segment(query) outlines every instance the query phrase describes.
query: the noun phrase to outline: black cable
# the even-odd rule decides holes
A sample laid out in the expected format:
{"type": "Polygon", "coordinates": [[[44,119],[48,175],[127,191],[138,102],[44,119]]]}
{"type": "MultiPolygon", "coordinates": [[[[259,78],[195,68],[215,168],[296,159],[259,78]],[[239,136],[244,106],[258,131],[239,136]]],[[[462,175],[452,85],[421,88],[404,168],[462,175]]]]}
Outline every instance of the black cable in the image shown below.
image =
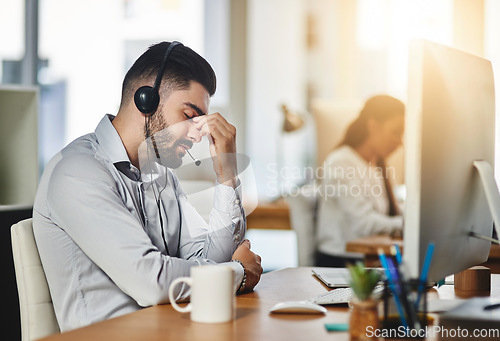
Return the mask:
{"type": "Polygon", "coordinates": [[[164,234],[163,222],[162,217],[160,204],[160,200],[157,200],[157,204],[159,215],[160,225],[162,238],[164,243],[164,246],[166,250],[167,255],[171,255],[170,254],[166,240],[164,234]]]}
{"type": "MultiPolygon", "coordinates": [[[[147,157],[149,165],[150,178],[155,199],[157,205],[160,223],[161,233],[162,238],[167,255],[171,255],[170,254],[167,243],[165,237],[165,233],[164,229],[162,216],[161,211],[160,198],[161,200],[161,194],[166,187],[167,183],[165,180],[165,185],[160,191],[157,187],[157,183],[153,179],[151,162],[149,152],[149,147],[147,141],[149,137],[150,133],[149,126],[149,116],[145,115],[145,120],[146,142],[147,157]],[[156,194],[155,187],[158,192],[158,195],[156,194]]],[[[155,149],[156,155],[159,152],[155,149]]],[[[153,147],[156,148],[156,146],[153,147]]]]}

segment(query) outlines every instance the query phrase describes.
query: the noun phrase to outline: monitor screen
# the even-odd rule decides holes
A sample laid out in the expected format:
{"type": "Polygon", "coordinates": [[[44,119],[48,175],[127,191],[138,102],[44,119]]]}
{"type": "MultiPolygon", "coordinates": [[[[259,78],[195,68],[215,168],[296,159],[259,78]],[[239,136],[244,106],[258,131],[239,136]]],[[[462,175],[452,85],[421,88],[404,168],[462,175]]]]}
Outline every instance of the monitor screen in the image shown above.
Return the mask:
{"type": "Polygon", "coordinates": [[[471,237],[470,232],[492,237],[493,221],[478,174],[473,165],[474,160],[484,160],[494,167],[495,120],[494,84],[492,66],[488,60],[445,46],[425,41],[415,41],[410,44],[409,86],[405,135],[405,162],[407,193],[405,208],[404,247],[404,261],[412,278],[419,277],[428,243],[433,241],[435,248],[428,276],[428,281],[437,281],[449,275],[486,261],[490,250],[490,242],[471,237]]]}

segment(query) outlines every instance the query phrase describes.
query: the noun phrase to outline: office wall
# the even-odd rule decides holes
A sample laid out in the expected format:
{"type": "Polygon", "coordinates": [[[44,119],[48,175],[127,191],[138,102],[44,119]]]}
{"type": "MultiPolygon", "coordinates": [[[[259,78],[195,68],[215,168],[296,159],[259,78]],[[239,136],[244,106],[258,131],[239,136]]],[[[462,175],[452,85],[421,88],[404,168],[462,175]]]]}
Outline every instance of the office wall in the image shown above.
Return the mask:
{"type": "Polygon", "coordinates": [[[2,163],[0,170],[0,205],[18,205],[29,206],[33,204],[38,182],[38,114],[39,110],[38,89],[34,87],[29,88],[16,86],[0,86],[0,159],[2,163]]]}
{"type": "Polygon", "coordinates": [[[246,120],[247,152],[253,162],[259,197],[264,200],[272,198],[268,183],[276,180],[270,167],[277,167],[280,149],[282,120],[281,104],[287,104],[290,108],[304,110],[306,103],[305,58],[306,32],[305,27],[305,2],[301,0],[254,0],[248,2],[247,65],[247,103],[246,120]]]}

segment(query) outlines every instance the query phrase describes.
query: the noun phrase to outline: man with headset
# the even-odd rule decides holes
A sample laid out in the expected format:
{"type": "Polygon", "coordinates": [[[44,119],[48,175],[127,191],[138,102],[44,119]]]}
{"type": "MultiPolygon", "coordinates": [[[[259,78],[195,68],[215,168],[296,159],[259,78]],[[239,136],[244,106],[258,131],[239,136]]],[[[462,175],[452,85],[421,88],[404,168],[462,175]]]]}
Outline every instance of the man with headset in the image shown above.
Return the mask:
{"type": "MultiPolygon", "coordinates": [[[[34,206],[33,219],[35,237],[51,294],[60,329],[64,331],[137,310],[143,307],[168,302],[168,288],[173,279],[189,275],[191,266],[218,263],[231,266],[235,271],[235,293],[250,291],[259,281],[262,270],[259,256],[250,251],[250,242],[243,239],[247,227],[241,201],[241,186],[237,176],[235,139],[236,129],[218,113],[207,115],[210,97],[215,93],[216,81],[214,71],[205,59],[179,42],[164,42],[152,46],[138,58],[125,76],[120,107],[116,116],[105,115],[93,133],[80,137],[68,145],[47,164],[40,183],[34,206]],[[182,158],[203,136],[207,136],[217,180],[210,220],[208,225],[189,203],[171,169],[182,165],[182,158]]],[[[187,288],[179,286],[177,295],[181,300],[190,294],[187,288]]]]}

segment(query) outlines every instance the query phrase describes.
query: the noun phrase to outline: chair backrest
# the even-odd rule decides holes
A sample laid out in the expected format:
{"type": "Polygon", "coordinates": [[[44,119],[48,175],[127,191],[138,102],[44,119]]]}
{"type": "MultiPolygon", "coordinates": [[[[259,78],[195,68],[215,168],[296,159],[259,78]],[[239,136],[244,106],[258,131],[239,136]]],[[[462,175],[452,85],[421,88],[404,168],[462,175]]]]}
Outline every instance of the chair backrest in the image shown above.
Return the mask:
{"type": "Polygon", "coordinates": [[[311,110],[316,123],[317,145],[317,165],[321,167],[326,157],[342,140],[349,125],[357,116],[362,108],[362,103],[357,101],[318,99],[314,99],[311,104],[311,110]]]}
{"type": "Polygon", "coordinates": [[[60,331],[56,318],[48,286],[34,237],[32,225],[32,219],[26,219],[12,226],[11,232],[13,255],[19,299],[21,318],[21,332],[23,341],[29,341],[41,338],[56,333],[60,331]]]}
{"type": "Polygon", "coordinates": [[[316,193],[317,186],[313,184],[302,187],[293,195],[289,195],[284,198],[289,206],[291,226],[296,233],[297,239],[297,244],[298,266],[314,266],[315,261],[316,241],[316,221],[318,196],[316,193]]]}
{"type": "MultiPolygon", "coordinates": [[[[316,171],[322,177],[322,168],[324,160],[328,155],[341,141],[344,136],[348,126],[359,114],[363,106],[362,101],[314,99],[311,104],[311,109],[316,123],[317,143],[317,164],[320,168],[316,171]]],[[[404,152],[401,146],[387,159],[386,165],[392,168],[391,175],[396,177],[393,180],[395,184],[404,184],[404,152]]]]}

